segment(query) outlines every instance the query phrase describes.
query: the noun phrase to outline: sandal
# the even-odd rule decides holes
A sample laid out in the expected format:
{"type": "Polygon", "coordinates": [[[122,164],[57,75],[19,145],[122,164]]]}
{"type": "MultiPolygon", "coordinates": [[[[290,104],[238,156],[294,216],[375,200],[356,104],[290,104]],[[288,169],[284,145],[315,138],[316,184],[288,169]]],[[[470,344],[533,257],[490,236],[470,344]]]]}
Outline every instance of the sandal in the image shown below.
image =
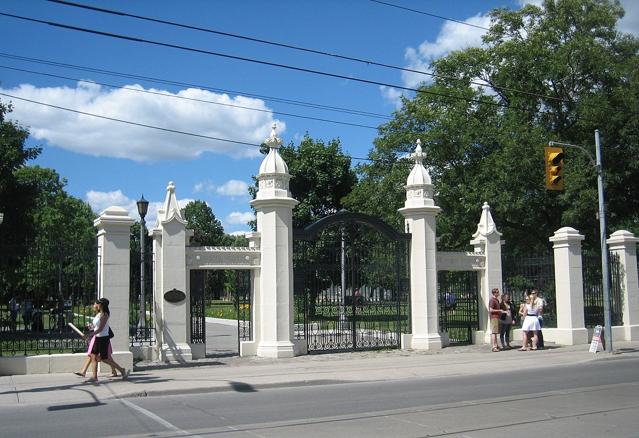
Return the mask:
{"type": "Polygon", "coordinates": [[[523,347],[519,349],[517,350],[519,351],[527,351],[527,348],[523,348],[523,347]]]}
{"type": "Polygon", "coordinates": [[[492,350],[492,352],[498,352],[500,351],[498,347],[493,347],[492,350]]]}
{"type": "Polygon", "coordinates": [[[116,371],[114,369],[111,373],[111,377],[118,377],[118,375],[116,371]]]}
{"type": "Polygon", "coordinates": [[[73,374],[80,377],[84,377],[82,378],[86,377],[84,373],[76,372],[73,373],[73,374]]]}

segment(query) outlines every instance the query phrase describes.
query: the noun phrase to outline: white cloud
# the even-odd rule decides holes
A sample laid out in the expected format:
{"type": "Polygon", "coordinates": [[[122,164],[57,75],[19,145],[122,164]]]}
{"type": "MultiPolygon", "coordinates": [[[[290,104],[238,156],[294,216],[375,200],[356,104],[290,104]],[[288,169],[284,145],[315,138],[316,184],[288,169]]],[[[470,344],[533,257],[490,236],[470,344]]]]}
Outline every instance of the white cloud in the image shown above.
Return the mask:
{"type": "MultiPolygon", "coordinates": [[[[430,71],[430,66],[431,62],[456,50],[461,50],[469,47],[480,46],[482,43],[482,37],[486,32],[486,30],[475,27],[468,26],[460,23],[450,21],[445,23],[437,37],[435,42],[423,41],[417,49],[410,47],[406,49],[405,56],[409,63],[408,68],[421,71],[430,71]]],[[[422,82],[430,82],[432,77],[418,73],[402,72],[402,77],[404,84],[408,87],[414,88],[422,82]]],[[[490,24],[490,17],[479,14],[465,20],[465,22],[477,26],[488,28],[490,24]]]]}
{"type": "Polygon", "coordinates": [[[228,181],[221,186],[216,189],[216,192],[221,195],[226,196],[232,197],[239,196],[248,196],[248,184],[243,181],[233,179],[228,181]]]}
{"type": "Polygon", "coordinates": [[[390,103],[395,106],[396,109],[400,109],[402,105],[401,96],[405,94],[402,91],[392,87],[380,86],[380,90],[385,101],[390,103]]]}
{"type": "Polygon", "coordinates": [[[528,4],[532,4],[541,7],[543,3],[543,0],[518,0],[518,4],[522,7],[528,4]]]}
{"type": "Polygon", "coordinates": [[[246,225],[250,221],[255,219],[254,213],[250,212],[232,212],[227,216],[225,221],[230,224],[242,225],[246,225]]]}
{"type": "MultiPolygon", "coordinates": [[[[635,0],[620,0],[620,2],[625,11],[625,16],[617,23],[617,27],[620,31],[633,34],[639,37],[639,1],[635,0]]],[[[522,7],[528,4],[533,4],[540,7],[543,5],[543,0],[518,0],[518,4],[522,7]]]]}
{"type": "MultiPolygon", "coordinates": [[[[107,208],[113,206],[121,207],[127,210],[130,217],[137,221],[140,219],[138,214],[136,200],[128,197],[119,190],[108,192],[104,192],[92,190],[86,193],[86,199],[95,213],[100,214],[107,208]]],[[[152,227],[156,222],[158,210],[163,208],[165,201],[149,201],[148,211],[145,220],[148,228],[152,227]]],[[[185,198],[177,201],[180,208],[184,208],[190,202],[194,199],[185,198]]]]}
{"type": "Polygon", "coordinates": [[[107,207],[115,206],[122,207],[126,209],[132,217],[136,218],[138,215],[136,201],[127,197],[119,190],[108,192],[101,192],[92,190],[86,193],[86,198],[95,213],[101,214],[107,207]],[[134,215],[130,214],[134,211],[134,215]]]}
{"type": "Polygon", "coordinates": [[[639,36],[639,2],[636,0],[621,0],[621,4],[625,11],[625,16],[618,23],[618,29],[624,32],[630,33],[636,35],[634,36],[639,36]]]}
{"type": "MultiPolygon", "coordinates": [[[[89,82],[78,82],[75,87],[50,87],[40,88],[26,83],[11,89],[0,88],[1,92],[23,98],[108,117],[213,137],[259,144],[270,135],[273,115],[262,100],[240,96],[233,97],[204,90],[191,88],[172,93],[135,84],[126,87],[171,95],[261,109],[268,112],[254,111],[122,89],[112,89],[89,82]]],[[[30,128],[31,135],[35,138],[74,152],[96,156],[118,157],[141,161],[149,161],[194,159],[204,152],[214,152],[238,158],[259,156],[259,148],[201,138],[125,124],[66,111],[22,101],[16,99],[11,117],[30,128]]],[[[285,122],[277,121],[279,133],[285,131],[285,122]]]]}
{"type": "Polygon", "coordinates": [[[194,185],[193,192],[196,193],[207,192],[211,192],[215,191],[216,187],[215,186],[211,181],[208,180],[206,181],[199,182],[194,185]]]}
{"type": "Polygon", "coordinates": [[[227,233],[234,236],[246,236],[246,234],[252,232],[250,231],[234,231],[236,232],[227,233]]]}

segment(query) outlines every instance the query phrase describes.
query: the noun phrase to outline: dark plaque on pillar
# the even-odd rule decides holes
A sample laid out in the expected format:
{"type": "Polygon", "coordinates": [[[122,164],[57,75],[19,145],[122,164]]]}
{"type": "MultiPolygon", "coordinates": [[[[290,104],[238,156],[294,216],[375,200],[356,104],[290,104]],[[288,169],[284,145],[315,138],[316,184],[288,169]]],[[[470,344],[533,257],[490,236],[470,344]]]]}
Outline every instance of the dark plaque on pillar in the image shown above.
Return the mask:
{"type": "Polygon", "coordinates": [[[174,303],[178,303],[184,300],[186,296],[184,292],[175,288],[173,289],[168,291],[164,293],[164,298],[167,302],[174,303]]]}

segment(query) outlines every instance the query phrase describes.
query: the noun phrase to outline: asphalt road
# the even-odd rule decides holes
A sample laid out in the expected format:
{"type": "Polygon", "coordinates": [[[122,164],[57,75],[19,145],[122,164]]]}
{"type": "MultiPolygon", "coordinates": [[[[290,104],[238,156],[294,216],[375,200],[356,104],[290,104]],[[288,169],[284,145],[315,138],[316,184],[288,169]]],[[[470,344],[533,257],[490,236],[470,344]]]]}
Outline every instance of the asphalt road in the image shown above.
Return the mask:
{"type": "Polygon", "coordinates": [[[546,369],[542,372],[527,368],[523,359],[520,368],[507,373],[479,376],[465,376],[352,384],[333,384],[256,390],[238,381],[233,392],[98,401],[76,405],[28,405],[0,409],[3,437],[29,437],[175,436],[246,437],[416,437],[435,436],[458,437],[639,437],[639,357],[618,357],[610,359],[546,369]]]}

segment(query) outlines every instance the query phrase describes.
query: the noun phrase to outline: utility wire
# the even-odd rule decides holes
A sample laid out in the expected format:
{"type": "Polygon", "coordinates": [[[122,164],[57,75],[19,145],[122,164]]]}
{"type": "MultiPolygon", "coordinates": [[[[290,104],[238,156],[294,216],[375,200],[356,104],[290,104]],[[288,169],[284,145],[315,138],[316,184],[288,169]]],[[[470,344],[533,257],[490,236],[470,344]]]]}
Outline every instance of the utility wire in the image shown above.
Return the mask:
{"type": "Polygon", "coordinates": [[[481,103],[493,106],[528,111],[524,108],[518,108],[505,103],[484,99],[469,98],[461,96],[456,96],[444,93],[435,92],[431,90],[419,89],[382,82],[305,68],[284,64],[250,58],[178,45],[108,32],[106,32],[38,19],[0,12],[0,16],[4,16],[21,20],[43,24],[61,28],[123,40],[148,44],[215,56],[286,69],[329,77],[375,85],[389,87],[412,92],[426,94],[474,103],[481,103]]]}
{"type": "MultiPolygon", "coordinates": [[[[412,12],[432,17],[441,19],[447,21],[456,22],[456,23],[488,31],[491,29],[477,25],[463,21],[450,18],[410,8],[386,2],[378,0],[369,0],[369,1],[387,6],[412,12]]],[[[48,1],[54,1],[50,0],[48,1]]]]}
{"type": "Polygon", "coordinates": [[[111,117],[87,112],[33,100],[12,95],[0,92],[0,96],[3,96],[31,103],[56,109],[88,116],[117,122],[135,126],[153,129],[173,133],[206,139],[226,142],[243,145],[254,147],[261,147],[261,145],[237,140],[233,140],[199,134],[167,128],[141,123],[111,117]]]}
{"type": "Polygon", "coordinates": [[[125,86],[121,86],[90,80],[75,78],[59,75],[0,65],[0,68],[17,71],[49,77],[53,77],[67,80],[83,82],[89,82],[111,88],[115,89],[119,89],[179,99],[228,107],[260,112],[276,114],[285,116],[305,119],[350,126],[355,127],[377,130],[378,127],[348,122],[320,118],[276,111],[271,110],[225,103],[202,99],[192,98],[175,94],[146,90],[125,86]]]}
{"type": "MultiPolygon", "coordinates": [[[[262,148],[261,144],[247,142],[238,140],[228,139],[200,134],[142,123],[102,115],[69,108],[38,101],[0,92],[0,96],[4,96],[9,98],[60,110],[92,117],[140,127],[188,136],[242,145],[253,147],[262,148]]],[[[376,161],[369,158],[362,158],[344,154],[348,158],[359,161],[376,161]]]]}
{"type": "Polygon", "coordinates": [[[17,60],[46,65],[96,73],[125,78],[134,79],[161,84],[184,87],[193,87],[220,93],[225,93],[257,98],[272,102],[276,102],[305,107],[362,116],[368,117],[392,120],[392,117],[382,114],[353,109],[332,106],[315,103],[270,96],[263,95],[240,91],[217,88],[199,84],[188,83],[165,79],[120,72],[64,63],[36,58],[32,58],[8,53],[0,52],[0,57],[17,60]]]}
{"type": "MultiPolygon", "coordinates": [[[[46,0],[53,3],[109,14],[132,18],[157,23],[229,37],[300,51],[310,53],[351,61],[412,73],[430,76],[434,78],[439,78],[451,80],[455,80],[456,78],[435,73],[423,70],[419,70],[397,66],[368,59],[361,58],[318,50],[289,44],[276,42],[253,37],[225,32],[209,28],[204,28],[187,24],[128,13],[126,12],[97,7],[64,0],[46,0]]],[[[512,88],[499,86],[471,80],[470,83],[477,86],[491,88],[496,88],[514,93],[524,94],[530,96],[566,102],[567,100],[560,98],[512,88]]],[[[462,24],[487,30],[489,29],[461,21],[423,12],[423,14],[462,24]]],[[[392,4],[374,0],[370,0],[372,1],[390,6],[400,7],[392,4]]]]}

